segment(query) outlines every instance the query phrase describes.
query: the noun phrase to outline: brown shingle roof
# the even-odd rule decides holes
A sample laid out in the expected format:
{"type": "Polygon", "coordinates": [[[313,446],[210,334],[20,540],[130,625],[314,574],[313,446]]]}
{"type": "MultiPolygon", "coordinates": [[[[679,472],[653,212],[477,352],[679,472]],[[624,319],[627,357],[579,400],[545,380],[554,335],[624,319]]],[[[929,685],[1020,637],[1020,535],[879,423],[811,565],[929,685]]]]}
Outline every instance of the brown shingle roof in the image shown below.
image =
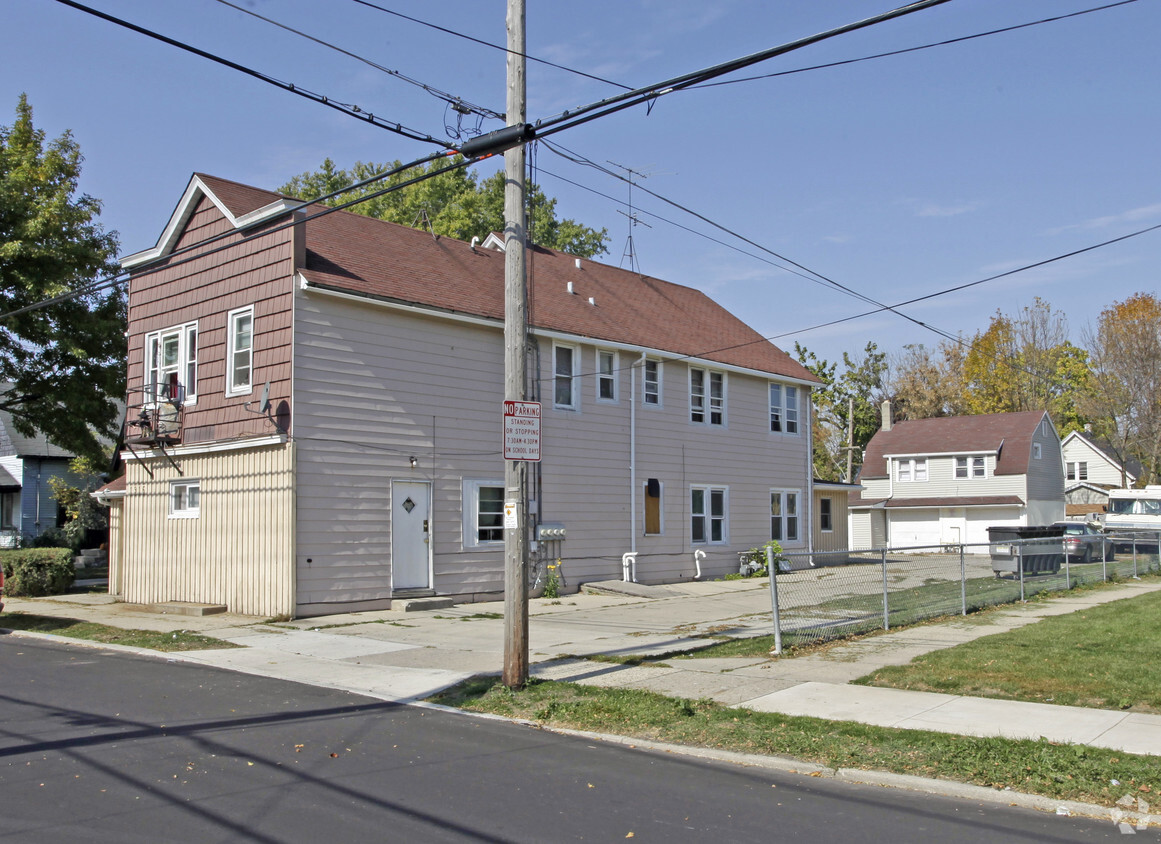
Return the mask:
{"type": "Polygon", "coordinates": [[[1046,415],[1041,411],[924,419],[895,423],[890,431],[881,430],[873,436],[867,446],[861,478],[887,478],[887,455],[921,455],[992,452],[999,452],[995,471],[996,475],[1021,474],[1028,472],[1032,439],[1037,427],[1046,415]]]}
{"type": "MultiPolygon", "coordinates": [[[[811,382],[819,381],[811,372],[698,290],[583,259],[577,269],[575,256],[539,247],[528,252],[530,322],[533,328],[695,357],[811,382]],[[567,292],[571,281],[575,294],[567,292]]],[[[471,246],[461,241],[347,212],[335,212],[306,224],[307,261],[302,274],[312,283],[360,294],[502,321],[504,316],[504,253],[471,246]]],[[[280,195],[198,173],[200,179],[236,217],[280,199],[280,195]]]]}

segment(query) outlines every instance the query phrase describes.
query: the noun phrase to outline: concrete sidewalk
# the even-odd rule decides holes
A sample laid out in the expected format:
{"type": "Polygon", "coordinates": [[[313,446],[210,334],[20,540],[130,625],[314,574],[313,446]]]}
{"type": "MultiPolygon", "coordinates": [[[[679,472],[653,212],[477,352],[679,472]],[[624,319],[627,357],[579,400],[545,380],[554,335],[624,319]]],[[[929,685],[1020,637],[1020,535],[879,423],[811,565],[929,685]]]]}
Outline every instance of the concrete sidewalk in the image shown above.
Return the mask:
{"type": "MultiPolygon", "coordinates": [[[[633,666],[584,659],[592,655],[644,656],[663,655],[707,645],[704,635],[752,636],[771,632],[769,595],[764,581],[725,581],[632,588],[627,595],[569,595],[557,601],[531,601],[530,654],[533,676],[596,685],[646,689],[683,698],[711,698],[725,704],[764,711],[970,735],[1027,738],[1086,744],[1140,754],[1161,755],[1161,716],[884,689],[849,684],[883,666],[908,663],[915,656],[1061,614],[1161,589],[1161,582],[1132,581],[1106,590],[1061,595],[1048,601],[1011,606],[985,616],[909,628],[836,646],[811,656],[780,659],[673,659],[633,666]]],[[[93,594],[30,600],[8,599],[6,610],[79,618],[127,628],[199,632],[245,646],[237,649],[185,652],[168,656],[240,671],[345,690],[400,702],[418,700],[476,674],[500,674],[503,662],[502,603],[467,604],[439,610],[367,612],[275,623],[232,615],[192,616],[160,613],[93,594]]]]}

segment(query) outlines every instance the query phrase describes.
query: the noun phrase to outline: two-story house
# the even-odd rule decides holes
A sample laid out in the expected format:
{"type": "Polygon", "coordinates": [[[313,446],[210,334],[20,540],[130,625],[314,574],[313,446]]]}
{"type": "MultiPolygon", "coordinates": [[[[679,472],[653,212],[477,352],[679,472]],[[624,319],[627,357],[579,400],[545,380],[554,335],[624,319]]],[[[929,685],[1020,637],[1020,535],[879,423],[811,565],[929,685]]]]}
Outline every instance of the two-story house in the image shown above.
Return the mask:
{"type": "Polygon", "coordinates": [[[1109,498],[1108,490],[1118,488],[1133,488],[1141,469],[1140,463],[1133,459],[1119,460],[1112,448],[1089,435],[1074,430],[1064,437],[1061,447],[1065,468],[1065,499],[1069,517],[1079,519],[1105,513],[1109,498]]]}
{"type": "MultiPolygon", "coordinates": [[[[503,592],[504,253],[496,238],[470,244],[346,212],[321,215],[282,195],[195,174],[156,246],[123,260],[132,273],[129,289],[130,446],[124,487],[107,496],[115,507],[111,582],[125,601],[145,603],[170,600],[220,604],[244,614],[300,616],[389,607],[393,598],[433,594],[466,601],[503,592]]],[[[808,548],[811,522],[810,392],[815,376],[699,291],[538,247],[528,255],[530,399],[542,402],[541,461],[532,465],[529,510],[537,553],[561,560],[567,589],[587,581],[622,577],[622,555],[635,550],[638,581],[674,581],[735,571],[738,552],[775,537],[789,548],[808,548]]]]}
{"type": "Polygon", "coordinates": [[[1037,411],[891,422],[889,406],[884,406],[882,427],[868,443],[860,479],[864,488],[860,498],[852,501],[852,539],[856,548],[926,546],[987,543],[989,526],[1044,525],[1064,519],[1064,476],[1059,437],[1047,413],[1037,411]]]}

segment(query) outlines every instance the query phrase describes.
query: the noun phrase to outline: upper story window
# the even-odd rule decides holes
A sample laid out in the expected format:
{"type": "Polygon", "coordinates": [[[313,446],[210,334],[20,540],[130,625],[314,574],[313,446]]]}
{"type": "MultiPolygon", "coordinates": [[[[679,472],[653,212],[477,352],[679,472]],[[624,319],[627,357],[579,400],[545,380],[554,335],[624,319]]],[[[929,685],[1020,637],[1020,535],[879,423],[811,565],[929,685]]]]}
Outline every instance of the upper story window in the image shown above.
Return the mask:
{"type": "Polygon", "coordinates": [[[897,480],[900,482],[924,482],[928,480],[927,462],[927,458],[905,458],[896,460],[897,470],[897,480]]]}
{"type": "Polygon", "coordinates": [[[791,434],[797,434],[799,430],[798,388],[794,386],[771,383],[769,388],[770,400],[770,431],[791,434]]]}
{"type": "Polygon", "coordinates": [[[1088,470],[1086,461],[1067,462],[1067,479],[1071,481],[1079,480],[1084,481],[1088,481],[1088,470]]]}
{"type": "Polygon", "coordinates": [[[1034,442],[1032,445],[1032,455],[1033,459],[1040,460],[1042,457],[1042,448],[1040,443],[1034,442]]]}
{"type": "Polygon", "coordinates": [[[197,323],[193,322],[160,331],[148,333],[145,337],[144,382],[145,402],[150,403],[165,399],[171,399],[184,402],[196,401],[197,387],[197,323]]]}
{"type": "Polygon", "coordinates": [[[227,382],[226,393],[231,396],[250,394],[253,384],[253,325],[254,315],[252,306],[231,312],[228,316],[227,382]]]}
{"type": "Polygon", "coordinates": [[[707,423],[713,425],[723,425],[725,406],[725,373],[690,367],[690,421],[697,423],[707,423]]]}
{"type": "Polygon", "coordinates": [[[661,389],[662,365],[660,361],[647,359],[644,363],[643,374],[643,402],[648,405],[661,406],[661,389]]]}
{"type": "Polygon", "coordinates": [[[554,358],[554,407],[565,409],[575,409],[577,405],[576,376],[577,352],[574,346],[556,345],[553,350],[554,358]]]}
{"type": "Polygon", "coordinates": [[[984,456],[956,457],[955,474],[955,479],[976,479],[986,477],[986,462],[984,456]]]}
{"type": "Polygon", "coordinates": [[[617,352],[597,350],[597,400],[613,402],[617,401],[617,352]]]}

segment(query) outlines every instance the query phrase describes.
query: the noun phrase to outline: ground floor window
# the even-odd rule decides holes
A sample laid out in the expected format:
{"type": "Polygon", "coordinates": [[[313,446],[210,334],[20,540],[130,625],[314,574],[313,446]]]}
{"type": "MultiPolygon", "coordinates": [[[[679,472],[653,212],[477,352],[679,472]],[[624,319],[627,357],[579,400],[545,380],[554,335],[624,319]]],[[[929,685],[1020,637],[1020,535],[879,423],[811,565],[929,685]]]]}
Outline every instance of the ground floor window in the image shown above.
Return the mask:
{"type": "Polygon", "coordinates": [[[184,479],[172,482],[170,488],[170,516],[181,518],[197,518],[200,514],[200,480],[195,480],[184,479]]]}
{"type": "Polygon", "coordinates": [[[504,484],[500,481],[465,481],[463,510],[464,514],[464,547],[477,547],[504,542],[503,516],[504,512],[504,484]]]}
{"type": "Polygon", "coordinates": [[[691,488],[691,542],[696,543],[727,543],[727,488],[695,486],[691,488]]]}
{"type": "Polygon", "coordinates": [[[832,499],[828,497],[821,497],[819,501],[819,507],[820,529],[823,532],[833,532],[833,518],[832,499]]]}
{"type": "Polygon", "coordinates": [[[644,486],[644,532],[646,536],[663,534],[662,505],[663,486],[658,479],[649,479],[644,486]]]}
{"type": "Polygon", "coordinates": [[[771,490],[771,539],[781,542],[787,541],[794,542],[799,540],[799,492],[795,490],[771,490]]]}
{"type": "Polygon", "coordinates": [[[0,493],[0,529],[7,530],[15,530],[19,528],[21,491],[0,493]]]}

